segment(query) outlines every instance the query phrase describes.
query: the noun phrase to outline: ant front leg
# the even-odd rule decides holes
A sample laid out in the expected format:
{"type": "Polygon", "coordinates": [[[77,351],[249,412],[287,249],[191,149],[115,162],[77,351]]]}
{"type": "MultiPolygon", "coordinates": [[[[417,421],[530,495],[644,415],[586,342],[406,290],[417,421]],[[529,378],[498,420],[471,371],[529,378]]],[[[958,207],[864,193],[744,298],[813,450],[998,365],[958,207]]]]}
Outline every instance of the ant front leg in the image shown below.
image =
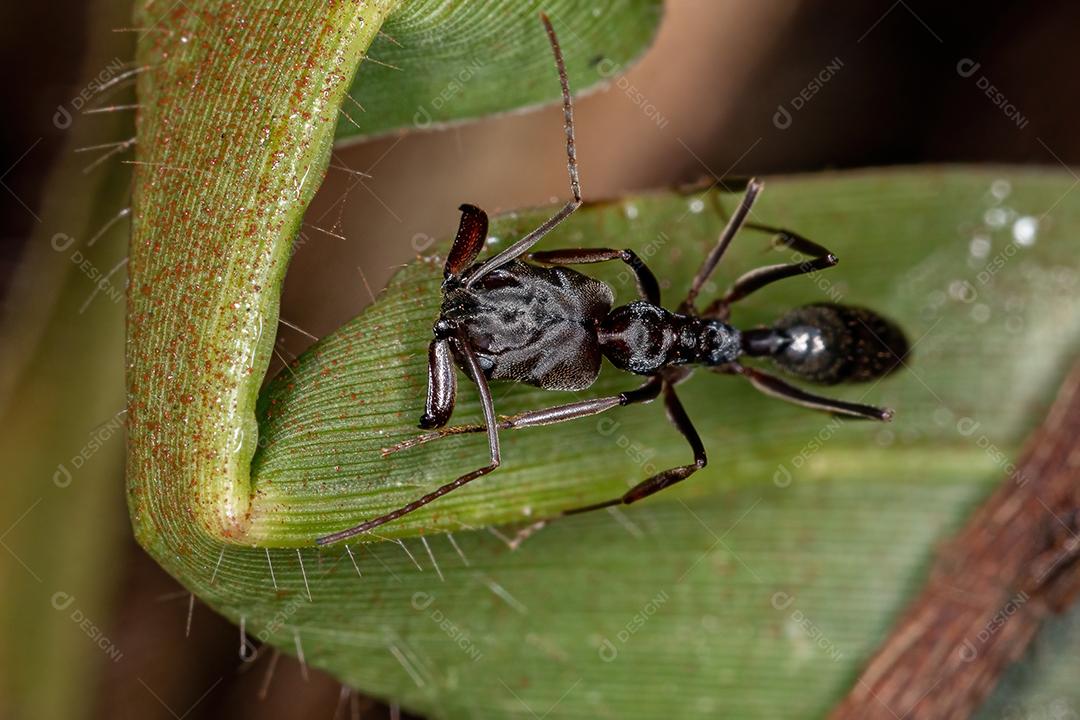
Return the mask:
{"type": "Polygon", "coordinates": [[[619,498],[586,506],[563,512],[562,515],[572,515],[624,504],[631,504],[684,480],[692,474],[706,466],[707,460],[705,449],[700,437],[677,396],[672,384],[665,382],[662,387],[668,419],[684,437],[692,449],[694,459],[693,463],[669,469],[655,475],[637,484],[619,498]]]}
{"type": "Polygon", "coordinates": [[[475,354],[464,332],[459,330],[449,339],[454,345],[454,349],[464,360],[470,375],[475,379],[479,394],[488,438],[490,460],[489,464],[470,472],[399,508],[350,528],[316,539],[317,545],[325,545],[349,538],[368,531],[404,516],[481,476],[488,474],[498,468],[501,462],[501,455],[497,424],[490,389],[475,354]]]}
{"type": "Polygon", "coordinates": [[[531,259],[544,264],[553,265],[588,264],[616,260],[620,260],[629,266],[636,276],[638,291],[642,298],[655,305],[660,305],[660,289],[654,274],[632,250],[627,249],[621,250],[602,248],[572,248],[568,249],[535,252],[531,254],[531,259]]]}
{"type": "Polygon", "coordinates": [[[449,420],[454,410],[457,387],[456,368],[454,364],[448,339],[436,339],[429,344],[428,385],[425,411],[419,422],[419,428],[430,429],[444,426],[449,420]]]}
{"type": "MultiPolygon", "coordinates": [[[[662,382],[659,377],[653,377],[638,388],[613,396],[580,401],[522,413],[507,417],[498,423],[498,429],[517,429],[555,424],[567,421],[596,415],[616,407],[649,402],[656,398],[660,393],[662,382]]],[[[400,451],[446,437],[454,435],[484,432],[487,426],[478,424],[452,426],[417,436],[401,442],[382,451],[384,457],[400,451]]]]}
{"type": "Polygon", "coordinates": [[[747,228],[770,233],[776,236],[775,244],[812,257],[802,262],[766,266],[752,270],[739,277],[722,297],[710,304],[703,314],[704,317],[715,318],[726,321],[730,315],[730,306],[754,292],[774,282],[790,277],[806,274],[833,267],[838,263],[838,258],[824,247],[798,234],[788,230],[754,223],[746,223],[747,228]]]}

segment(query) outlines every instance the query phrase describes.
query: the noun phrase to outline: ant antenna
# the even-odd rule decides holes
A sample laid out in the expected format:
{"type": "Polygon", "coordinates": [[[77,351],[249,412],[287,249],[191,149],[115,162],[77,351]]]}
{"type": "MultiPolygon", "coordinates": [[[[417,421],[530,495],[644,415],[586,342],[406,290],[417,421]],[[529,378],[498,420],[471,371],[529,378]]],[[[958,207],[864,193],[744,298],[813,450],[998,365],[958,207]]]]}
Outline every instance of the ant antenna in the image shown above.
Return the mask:
{"type": "Polygon", "coordinates": [[[526,253],[533,245],[560,223],[582,204],[580,184],[576,153],[572,103],[567,73],[561,49],[554,29],[546,14],[540,12],[540,17],[549,38],[559,77],[562,92],[568,172],[573,199],[567,203],[553,216],[523,238],[501,252],[476,266],[465,281],[466,288],[470,286],[488,273],[526,253]]]}
{"type": "Polygon", "coordinates": [[[576,154],[575,135],[573,119],[573,109],[570,92],[568,78],[560,45],[551,22],[545,13],[541,13],[540,17],[545,27],[554,56],[560,81],[563,103],[564,123],[568,161],[568,171],[572,194],[575,200],[581,201],[580,185],[576,154]]]}

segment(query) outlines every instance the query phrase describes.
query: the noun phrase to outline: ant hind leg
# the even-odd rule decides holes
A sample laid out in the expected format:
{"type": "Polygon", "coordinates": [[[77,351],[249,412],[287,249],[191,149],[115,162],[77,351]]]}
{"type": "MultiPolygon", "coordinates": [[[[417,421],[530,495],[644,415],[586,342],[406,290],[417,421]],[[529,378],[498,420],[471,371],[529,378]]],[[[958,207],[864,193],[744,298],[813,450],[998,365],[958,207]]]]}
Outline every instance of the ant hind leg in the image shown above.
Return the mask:
{"type": "Polygon", "coordinates": [[[854,403],[816,395],[791,384],[773,375],[754,368],[736,363],[710,369],[714,372],[740,375],[749,381],[753,387],[764,394],[807,408],[858,419],[867,419],[885,422],[891,421],[894,413],[891,409],[858,403],[854,403]]]}
{"type": "Polygon", "coordinates": [[[663,392],[668,419],[684,437],[692,449],[694,459],[693,463],[672,468],[659,473],[637,484],[620,497],[563,512],[562,515],[572,515],[624,504],[631,504],[684,480],[707,464],[706,452],[700,437],[677,396],[674,387],[668,383],[664,383],[663,392]]]}

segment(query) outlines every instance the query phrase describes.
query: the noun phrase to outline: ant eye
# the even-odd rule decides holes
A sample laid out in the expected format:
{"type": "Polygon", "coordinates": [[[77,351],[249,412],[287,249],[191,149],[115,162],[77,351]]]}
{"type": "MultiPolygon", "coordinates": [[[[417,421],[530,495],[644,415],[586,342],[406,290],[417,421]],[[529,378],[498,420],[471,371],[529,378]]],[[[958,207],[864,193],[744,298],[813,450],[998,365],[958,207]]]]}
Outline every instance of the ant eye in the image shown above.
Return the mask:
{"type": "Polygon", "coordinates": [[[827,385],[843,382],[863,382],[887,376],[901,365],[908,351],[908,340],[895,324],[878,314],[865,308],[826,303],[800,307],[786,314],[777,323],[774,328],[782,333],[786,341],[772,356],[774,361],[787,372],[809,381],[827,385]]]}

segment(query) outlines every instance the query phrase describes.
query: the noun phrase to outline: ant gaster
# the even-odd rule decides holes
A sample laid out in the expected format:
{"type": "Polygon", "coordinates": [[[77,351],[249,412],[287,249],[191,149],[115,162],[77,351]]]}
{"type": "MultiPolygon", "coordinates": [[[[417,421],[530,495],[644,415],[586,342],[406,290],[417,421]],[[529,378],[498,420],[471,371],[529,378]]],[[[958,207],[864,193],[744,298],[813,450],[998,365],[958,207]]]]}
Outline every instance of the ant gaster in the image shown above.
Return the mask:
{"type": "Polygon", "coordinates": [[[476,262],[487,236],[488,216],[474,205],[462,205],[459,229],[445,264],[442,307],[429,348],[427,400],[419,426],[432,431],[385,450],[386,454],[450,435],[486,431],[490,462],[389,513],[317,540],[323,545],[358,535],[401,517],[498,468],[501,461],[498,431],[544,425],[595,415],[620,406],[649,402],[662,395],[668,417],[691,446],[693,461],[647,478],[619,497],[562,513],[569,514],[634,502],[685,479],[707,464],[705,447],[676,394],[675,386],[690,375],[694,366],[744,378],[763,393],[810,408],[846,416],[889,421],[892,410],[815,395],[739,360],[744,357],[766,357],[788,374],[819,384],[867,381],[883,377],[898,368],[909,347],[904,335],[893,323],[865,308],[818,302],[789,311],[771,327],[740,330],[728,324],[730,305],[774,281],[831,267],[838,259],[823,247],[792,232],[746,221],[763,184],[755,180],[746,181],[744,196],[691,283],[690,290],[675,313],[661,306],[657,279],[633,251],[596,248],[540,251],[526,255],[533,245],[581,205],[570,92],[560,47],[548,17],[542,16],[561,82],[570,186],[574,198],[540,226],[493,257],[476,262]],[[497,419],[488,382],[494,380],[511,380],[550,390],[581,391],[593,385],[604,356],[618,369],[647,377],[641,386],[617,395],[569,403],[497,419]],[[774,234],[777,243],[812,258],[804,262],[764,266],[740,276],[726,293],[699,313],[695,300],[741,226],[774,234]],[[614,308],[614,293],[608,285],[564,266],[618,260],[633,270],[641,299],[614,308]],[[485,424],[446,427],[455,406],[458,366],[478,387],[485,424]]]}

